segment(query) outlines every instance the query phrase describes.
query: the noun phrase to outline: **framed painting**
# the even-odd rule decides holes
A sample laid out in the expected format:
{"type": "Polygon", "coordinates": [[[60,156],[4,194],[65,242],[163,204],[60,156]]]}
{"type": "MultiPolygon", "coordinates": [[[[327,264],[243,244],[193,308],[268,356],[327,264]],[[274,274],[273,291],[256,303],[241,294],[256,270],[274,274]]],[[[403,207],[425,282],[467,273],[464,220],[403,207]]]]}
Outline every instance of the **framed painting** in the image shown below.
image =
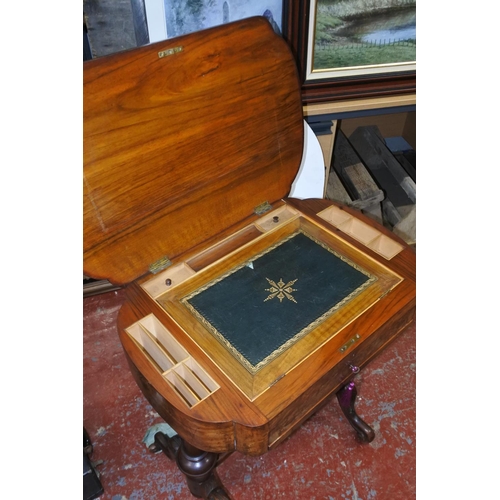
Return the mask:
{"type": "Polygon", "coordinates": [[[303,101],[309,103],[412,93],[416,92],[416,0],[308,0],[290,1],[286,7],[286,22],[284,35],[295,54],[301,80],[303,101]]]}

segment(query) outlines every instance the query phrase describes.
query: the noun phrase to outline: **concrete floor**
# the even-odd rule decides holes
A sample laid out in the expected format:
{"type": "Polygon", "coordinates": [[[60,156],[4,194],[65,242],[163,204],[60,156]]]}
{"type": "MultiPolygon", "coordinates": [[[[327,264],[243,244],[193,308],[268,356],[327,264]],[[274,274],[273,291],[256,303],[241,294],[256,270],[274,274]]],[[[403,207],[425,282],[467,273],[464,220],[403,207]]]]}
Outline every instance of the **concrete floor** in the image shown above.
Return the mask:
{"type": "MultiPolygon", "coordinates": [[[[334,398],[278,448],[260,457],[246,457],[238,453],[232,455],[217,469],[222,481],[235,500],[295,499],[320,500],[410,500],[416,498],[416,443],[415,356],[416,332],[414,322],[388,347],[357,376],[358,400],[356,406],[358,413],[377,432],[374,441],[368,445],[359,442],[334,398]]],[[[162,454],[152,455],[142,441],[148,428],[163,421],[142,395],[129,372],[115,326],[118,311],[124,300],[123,289],[85,298],[84,305],[83,425],[89,434],[94,448],[92,462],[103,461],[97,467],[104,490],[101,500],[181,500],[193,498],[176,466],[162,454]]]]}

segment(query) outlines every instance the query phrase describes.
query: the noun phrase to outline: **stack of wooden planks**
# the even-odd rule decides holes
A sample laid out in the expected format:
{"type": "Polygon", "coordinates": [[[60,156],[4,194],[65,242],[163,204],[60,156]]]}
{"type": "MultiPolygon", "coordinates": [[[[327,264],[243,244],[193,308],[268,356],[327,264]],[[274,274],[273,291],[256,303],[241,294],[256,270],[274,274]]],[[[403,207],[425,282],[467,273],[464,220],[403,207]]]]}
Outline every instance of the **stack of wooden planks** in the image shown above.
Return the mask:
{"type": "Polygon", "coordinates": [[[403,152],[392,152],[376,125],[359,127],[347,138],[339,127],[335,140],[332,163],[328,179],[326,198],[346,204],[360,210],[391,229],[409,244],[416,244],[416,179],[415,166],[403,152]]]}

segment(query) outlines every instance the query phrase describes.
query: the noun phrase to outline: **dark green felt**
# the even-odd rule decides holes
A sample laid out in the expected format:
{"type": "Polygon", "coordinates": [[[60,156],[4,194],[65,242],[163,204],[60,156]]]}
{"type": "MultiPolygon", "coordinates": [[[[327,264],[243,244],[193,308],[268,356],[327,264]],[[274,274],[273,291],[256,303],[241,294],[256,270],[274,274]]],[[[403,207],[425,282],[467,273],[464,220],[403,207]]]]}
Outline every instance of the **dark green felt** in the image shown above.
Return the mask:
{"type": "Polygon", "coordinates": [[[186,300],[210,325],[217,337],[238,353],[253,367],[261,363],[309,326],[351,295],[355,295],[372,277],[357,269],[304,234],[300,232],[253,261],[253,269],[247,266],[241,268],[186,300]],[[297,280],[292,286],[296,290],[291,293],[296,302],[284,297],[281,302],[277,296],[266,301],[271,292],[266,290],[272,287],[266,277],[277,283],[281,280],[285,283],[297,280]]]}

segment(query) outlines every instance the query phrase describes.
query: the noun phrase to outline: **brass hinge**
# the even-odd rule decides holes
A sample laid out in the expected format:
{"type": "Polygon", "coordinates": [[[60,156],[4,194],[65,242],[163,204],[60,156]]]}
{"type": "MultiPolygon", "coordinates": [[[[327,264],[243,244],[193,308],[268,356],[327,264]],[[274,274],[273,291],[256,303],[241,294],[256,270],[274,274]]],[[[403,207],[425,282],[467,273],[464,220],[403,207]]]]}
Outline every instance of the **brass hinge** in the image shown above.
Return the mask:
{"type": "Polygon", "coordinates": [[[149,265],[149,270],[152,274],[156,274],[164,269],[165,269],[171,265],[171,260],[167,257],[165,256],[153,263],[149,265]]]}
{"type": "Polygon", "coordinates": [[[158,57],[161,58],[176,54],[182,51],[183,51],[183,46],[179,46],[172,48],[168,49],[158,52],[158,57]]]}
{"type": "Polygon", "coordinates": [[[260,215],[272,209],[272,206],[268,203],[270,202],[266,201],[255,207],[254,212],[255,214],[260,215]]]}

